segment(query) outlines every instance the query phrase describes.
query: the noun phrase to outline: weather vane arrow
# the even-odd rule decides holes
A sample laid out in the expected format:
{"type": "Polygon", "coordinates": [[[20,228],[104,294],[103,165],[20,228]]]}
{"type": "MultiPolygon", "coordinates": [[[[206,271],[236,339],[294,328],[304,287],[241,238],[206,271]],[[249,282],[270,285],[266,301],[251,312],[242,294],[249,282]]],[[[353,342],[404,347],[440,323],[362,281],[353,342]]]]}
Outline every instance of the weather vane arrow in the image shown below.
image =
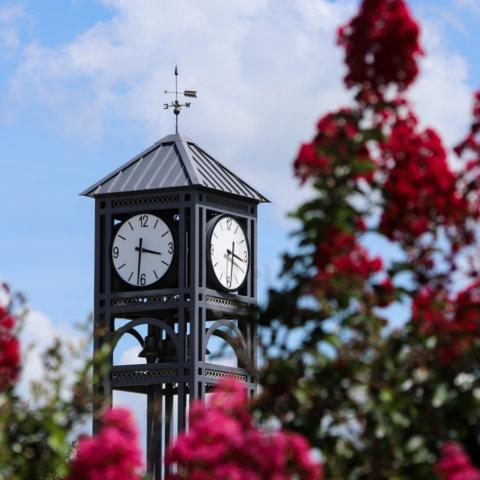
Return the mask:
{"type": "Polygon", "coordinates": [[[186,102],[182,104],[178,101],[178,95],[183,95],[186,97],[197,98],[197,91],[193,90],[185,90],[182,92],[178,91],[178,69],[176,65],[174,70],[175,78],[175,91],[171,91],[165,90],[164,93],[167,94],[175,94],[175,100],[170,103],[164,103],[164,109],[168,109],[172,108],[175,116],[175,131],[178,135],[178,117],[183,107],[189,108],[191,104],[190,102],[186,102]]]}

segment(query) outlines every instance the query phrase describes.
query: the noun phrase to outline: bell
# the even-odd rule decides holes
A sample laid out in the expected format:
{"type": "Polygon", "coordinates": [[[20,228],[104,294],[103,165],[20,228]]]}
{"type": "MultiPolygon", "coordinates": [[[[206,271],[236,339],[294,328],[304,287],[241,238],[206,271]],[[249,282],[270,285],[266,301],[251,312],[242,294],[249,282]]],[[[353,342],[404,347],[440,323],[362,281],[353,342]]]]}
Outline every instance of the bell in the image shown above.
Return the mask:
{"type": "MultiPolygon", "coordinates": [[[[168,338],[158,341],[156,335],[147,335],[144,341],[144,347],[138,356],[141,357],[147,358],[147,363],[153,363],[157,358],[161,362],[172,362],[178,359],[176,348],[170,338],[168,338]]],[[[188,346],[190,342],[190,334],[186,337],[188,346]]],[[[207,348],[206,354],[209,356],[210,352],[207,348]]]]}
{"type": "Polygon", "coordinates": [[[165,362],[172,362],[177,360],[177,352],[174,344],[170,338],[165,339],[160,341],[160,361],[165,362]]]}
{"type": "MultiPolygon", "coordinates": [[[[173,343],[170,338],[168,338],[160,341],[160,347],[161,353],[159,358],[161,362],[170,362],[177,361],[178,359],[177,351],[173,343]]],[[[187,344],[189,347],[190,341],[190,334],[187,337],[187,344]]],[[[207,348],[206,354],[209,356],[210,352],[207,348]]]]}
{"type": "Polygon", "coordinates": [[[156,359],[160,357],[162,353],[156,336],[150,334],[145,337],[143,348],[141,352],[140,352],[138,356],[147,359],[147,363],[153,363],[156,359]]]}

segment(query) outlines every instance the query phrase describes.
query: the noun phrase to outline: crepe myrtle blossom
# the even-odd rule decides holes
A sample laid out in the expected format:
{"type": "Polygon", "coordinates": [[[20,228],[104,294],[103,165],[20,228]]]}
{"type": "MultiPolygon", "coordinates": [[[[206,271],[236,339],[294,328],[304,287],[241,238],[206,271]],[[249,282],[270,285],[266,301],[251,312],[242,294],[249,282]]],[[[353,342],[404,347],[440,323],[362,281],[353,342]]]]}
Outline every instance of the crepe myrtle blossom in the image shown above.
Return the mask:
{"type": "Polygon", "coordinates": [[[181,433],[167,454],[166,461],[169,466],[176,465],[177,473],[169,475],[169,480],[209,480],[213,479],[234,480],[319,480],[322,476],[322,467],[312,459],[309,446],[305,438],[297,434],[282,431],[274,432],[265,432],[255,426],[248,410],[245,387],[238,380],[227,380],[219,384],[210,403],[196,402],[190,411],[188,432],[181,433]]]}
{"type": "Polygon", "coordinates": [[[435,335],[438,339],[437,355],[440,361],[447,363],[457,358],[468,349],[479,336],[480,332],[480,315],[478,307],[480,303],[480,280],[476,280],[452,298],[447,295],[443,289],[429,286],[422,288],[412,302],[412,321],[418,325],[421,332],[427,335],[435,335]]]}
{"type": "Polygon", "coordinates": [[[132,414],[129,410],[122,408],[112,408],[103,415],[101,428],[98,434],[92,437],[84,437],[79,441],[73,458],[70,465],[70,472],[65,480],[141,480],[140,470],[142,466],[142,454],[138,444],[138,435],[132,414]]]}
{"type": "MultiPolygon", "coordinates": [[[[20,345],[14,331],[16,319],[9,309],[9,305],[0,305],[0,392],[12,387],[18,379],[21,365],[20,349],[20,345]]],[[[7,289],[4,285],[0,285],[1,290],[7,289]]]]}
{"type": "Polygon", "coordinates": [[[470,459],[464,450],[461,444],[454,442],[448,442],[443,445],[440,458],[435,466],[435,471],[436,475],[439,480],[480,480],[480,471],[472,464],[470,459]]]}
{"type": "Polygon", "coordinates": [[[363,99],[368,101],[382,99],[388,87],[396,87],[397,91],[405,90],[414,81],[418,74],[418,67],[417,60],[423,53],[419,40],[420,29],[417,23],[413,18],[404,0],[363,0],[357,15],[352,18],[349,22],[339,28],[337,41],[345,50],[345,61],[347,68],[345,83],[349,88],[357,88],[363,99]]]}

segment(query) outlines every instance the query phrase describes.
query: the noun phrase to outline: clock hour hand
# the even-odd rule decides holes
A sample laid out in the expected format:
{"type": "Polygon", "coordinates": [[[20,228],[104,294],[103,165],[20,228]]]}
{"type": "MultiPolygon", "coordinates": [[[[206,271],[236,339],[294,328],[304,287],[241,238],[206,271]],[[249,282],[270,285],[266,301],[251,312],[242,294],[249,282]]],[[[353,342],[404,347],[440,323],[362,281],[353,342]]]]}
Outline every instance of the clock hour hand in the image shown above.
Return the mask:
{"type": "Polygon", "coordinates": [[[227,250],[227,254],[231,255],[236,258],[242,262],[244,262],[244,260],[233,252],[228,249],[227,250]]]}
{"type": "Polygon", "coordinates": [[[161,255],[161,252],[150,250],[145,248],[135,247],[136,252],[141,250],[143,252],[152,254],[161,255]]]}
{"type": "MultiPolygon", "coordinates": [[[[228,274],[228,261],[232,253],[228,248],[225,256],[227,260],[227,276],[228,274]]],[[[240,266],[239,264],[235,263],[234,262],[233,255],[232,258],[231,260],[234,266],[238,269],[243,273],[244,273],[244,271],[240,266]]],[[[240,258],[236,255],[234,255],[236,258],[240,258]]],[[[240,261],[241,261],[243,262],[244,261],[240,259],[240,261]]]]}

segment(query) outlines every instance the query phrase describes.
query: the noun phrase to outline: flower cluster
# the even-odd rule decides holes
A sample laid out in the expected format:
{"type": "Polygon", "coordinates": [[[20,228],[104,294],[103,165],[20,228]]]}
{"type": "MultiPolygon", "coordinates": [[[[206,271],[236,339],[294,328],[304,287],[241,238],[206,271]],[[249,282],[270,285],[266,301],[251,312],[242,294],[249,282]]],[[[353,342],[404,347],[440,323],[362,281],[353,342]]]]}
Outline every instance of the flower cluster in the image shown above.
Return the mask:
{"type": "MultiPolygon", "coordinates": [[[[474,93],[473,121],[470,130],[470,131],[465,139],[460,144],[455,147],[455,152],[460,156],[468,152],[472,153],[474,157],[472,160],[474,162],[475,160],[480,161],[480,89],[474,93]]],[[[472,167],[475,163],[467,164],[467,169],[472,167]]]]}
{"type": "Polygon", "coordinates": [[[348,70],[345,80],[347,87],[358,87],[365,98],[381,98],[388,86],[393,85],[402,90],[409,86],[414,80],[418,73],[417,58],[423,53],[419,43],[419,28],[416,22],[412,17],[404,0],[363,0],[358,14],[338,30],[338,43],[346,49],[345,60],[348,70]]]}
{"type": "Polygon", "coordinates": [[[70,472],[66,480],[141,480],[139,470],[142,466],[141,452],[138,446],[138,435],[132,415],[128,410],[120,408],[113,408],[106,412],[102,420],[102,426],[98,434],[94,437],[81,439],[77,446],[75,454],[70,466],[70,472]]]}
{"type": "Polygon", "coordinates": [[[435,471],[439,480],[480,480],[480,471],[473,464],[461,445],[455,442],[446,442],[442,448],[441,457],[435,467],[435,471]]]}
{"type": "Polygon", "coordinates": [[[294,478],[301,480],[319,480],[321,476],[321,467],[312,460],[308,444],[304,438],[297,434],[281,432],[267,433],[255,428],[247,408],[245,389],[239,381],[221,382],[208,406],[198,401],[192,408],[190,414],[190,427],[188,433],[181,434],[167,454],[167,465],[177,464],[178,473],[170,475],[170,479],[208,480],[212,479],[235,480],[289,480],[294,478]]]}
{"type": "Polygon", "coordinates": [[[389,239],[402,241],[409,238],[416,238],[426,232],[432,231],[439,225],[447,226],[462,222],[466,208],[466,202],[457,192],[455,176],[448,166],[446,151],[438,134],[433,129],[418,130],[418,120],[410,110],[406,115],[397,117],[387,140],[381,144],[381,168],[385,175],[385,182],[383,186],[383,192],[385,199],[384,212],[381,219],[380,229],[389,239]]]}
{"type": "Polygon", "coordinates": [[[312,142],[301,146],[294,164],[295,173],[303,181],[310,177],[315,177],[321,175],[346,175],[356,178],[369,178],[374,167],[368,148],[361,134],[358,123],[359,119],[358,114],[349,109],[343,109],[323,116],[317,123],[317,134],[312,142]]]}
{"type": "Polygon", "coordinates": [[[437,336],[439,343],[437,351],[439,359],[446,362],[456,358],[468,349],[479,335],[480,329],[480,281],[477,280],[459,293],[452,299],[447,296],[444,290],[424,287],[414,299],[412,305],[412,320],[417,323],[423,333],[437,336]]]}
{"type": "Polygon", "coordinates": [[[356,237],[352,234],[335,227],[332,227],[325,236],[317,251],[316,265],[318,273],[315,279],[315,285],[320,286],[327,294],[334,295],[340,290],[361,285],[372,275],[382,270],[382,261],[380,257],[370,257],[366,249],[358,243],[356,237]]]}
{"type": "Polygon", "coordinates": [[[464,197],[468,198],[470,213],[474,219],[480,219],[480,187],[478,181],[480,174],[480,90],[474,94],[473,120],[469,132],[464,140],[454,148],[455,153],[460,157],[464,158],[466,162],[462,180],[463,192],[464,197]]]}
{"type": "Polygon", "coordinates": [[[0,392],[14,385],[18,377],[20,370],[20,347],[19,342],[14,334],[13,330],[15,326],[15,318],[8,310],[8,309],[0,305],[0,392]]]}

